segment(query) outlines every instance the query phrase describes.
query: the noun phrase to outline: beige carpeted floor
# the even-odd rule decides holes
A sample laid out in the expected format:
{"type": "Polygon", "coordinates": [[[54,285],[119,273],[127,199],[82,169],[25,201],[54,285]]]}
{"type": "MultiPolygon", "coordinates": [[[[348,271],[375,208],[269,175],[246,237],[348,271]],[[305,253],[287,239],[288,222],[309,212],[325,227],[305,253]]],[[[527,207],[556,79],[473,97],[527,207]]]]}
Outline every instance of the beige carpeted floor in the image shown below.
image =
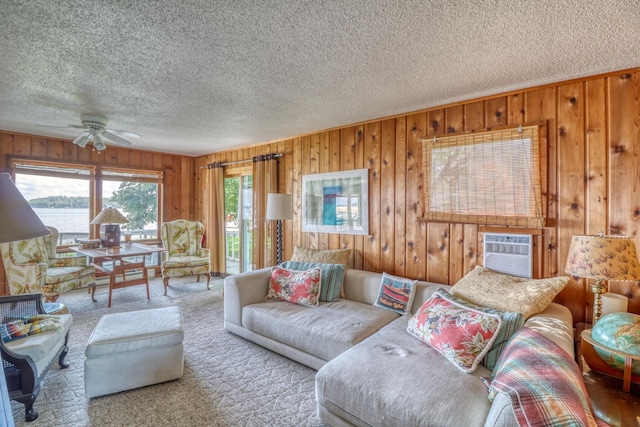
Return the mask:
{"type": "Polygon", "coordinates": [[[69,368],[62,370],[56,365],[49,371],[34,407],[41,414],[35,422],[25,423],[23,406],[15,401],[11,403],[16,426],[205,426],[322,426],[316,415],[314,384],[315,371],[227,332],[223,328],[222,280],[212,280],[212,290],[206,291],[206,282],[196,283],[195,278],[173,279],[167,296],[163,296],[162,279],[151,280],[151,299],[147,301],[144,286],[140,285],[114,291],[112,307],[107,309],[108,288],[99,286],[96,295],[98,302],[93,303],[85,290],[79,290],[61,295],[59,301],[67,305],[75,318],[70,337],[69,368]],[[85,347],[91,332],[102,315],[109,313],[147,309],[175,305],[180,306],[185,322],[185,375],[179,380],[87,400],[84,395],[83,369],[85,347]]]}

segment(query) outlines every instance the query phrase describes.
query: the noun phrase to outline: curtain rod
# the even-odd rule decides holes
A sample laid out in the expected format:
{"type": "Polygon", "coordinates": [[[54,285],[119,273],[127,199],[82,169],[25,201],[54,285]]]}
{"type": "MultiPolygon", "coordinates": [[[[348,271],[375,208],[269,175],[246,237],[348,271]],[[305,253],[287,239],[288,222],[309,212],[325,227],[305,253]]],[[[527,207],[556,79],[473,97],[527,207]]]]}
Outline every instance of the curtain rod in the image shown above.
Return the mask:
{"type": "Polygon", "coordinates": [[[220,162],[216,162],[201,166],[200,169],[209,169],[231,165],[242,163],[251,162],[264,161],[274,159],[283,156],[283,153],[270,153],[272,154],[261,155],[255,156],[251,159],[240,160],[236,161],[222,163],[220,162]]]}

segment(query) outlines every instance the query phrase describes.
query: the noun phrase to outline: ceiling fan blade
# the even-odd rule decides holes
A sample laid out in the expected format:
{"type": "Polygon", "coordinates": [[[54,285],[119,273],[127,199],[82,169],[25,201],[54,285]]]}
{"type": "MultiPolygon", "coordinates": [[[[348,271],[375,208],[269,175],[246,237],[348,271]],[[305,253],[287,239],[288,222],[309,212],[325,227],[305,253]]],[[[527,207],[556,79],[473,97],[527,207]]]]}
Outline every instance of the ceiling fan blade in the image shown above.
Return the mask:
{"type": "Polygon", "coordinates": [[[100,134],[104,137],[117,144],[117,145],[126,146],[132,146],[131,142],[114,134],[109,131],[104,131],[100,134]]]}
{"type": "Polygon", "coordinates": [[[123,137],[132,138],[140,138],[140,135],[134,132],[129,131],[125,131],[107,128],[105,131],[110,133],[117,134],[123,137]]]}
{"type": "Polygon", "coordinates": [[[84,125],[80,125],[70,124],[65,127],[70,127],[80,129],[85,129],[88,127],[84,125]]]}

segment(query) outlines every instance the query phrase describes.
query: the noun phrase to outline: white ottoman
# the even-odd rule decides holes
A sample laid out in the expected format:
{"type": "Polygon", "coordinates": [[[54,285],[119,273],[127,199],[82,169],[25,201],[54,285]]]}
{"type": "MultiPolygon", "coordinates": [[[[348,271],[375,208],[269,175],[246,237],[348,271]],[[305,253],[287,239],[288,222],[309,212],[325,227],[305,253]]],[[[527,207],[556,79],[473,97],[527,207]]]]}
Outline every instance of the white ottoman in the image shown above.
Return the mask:
{"type": "Polygon", "coordinates": [[[86,357],[84,370],[85,388],[85,396],[89,398],[118,392],[172,380],[182,377],[184,362],[183,339],[184,334],[182,315],[178,307],[161,308],[104,315],[97,324],[88,342],[85,353],[86,357]]]}

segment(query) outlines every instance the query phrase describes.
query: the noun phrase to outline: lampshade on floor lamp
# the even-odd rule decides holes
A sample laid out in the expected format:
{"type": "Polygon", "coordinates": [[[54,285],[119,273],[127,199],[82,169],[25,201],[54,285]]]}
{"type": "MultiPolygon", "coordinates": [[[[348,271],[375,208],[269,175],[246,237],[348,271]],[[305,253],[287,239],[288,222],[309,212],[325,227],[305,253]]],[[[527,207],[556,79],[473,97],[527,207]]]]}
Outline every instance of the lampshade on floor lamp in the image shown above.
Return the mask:
{"type": "Polygon", "coordinates": [[[565,270],[567,274],[577,277],[593,279],[592,290],[594,294],[593,319],[594,325],[599,319],[602,312],[602,305],[601,296],[607,289],[606,280],[625,281],[633,281],[640,280],[640,265],[634,240],[629,237],[600,235],[573,236],[569,250],[565,270]]]}
{"type": "Polygon", "coordinates": [[[277,220],[277,264],[282,263],[282,220],[293,219],[293,215],[292,194],[268,193],[267,197],[266,220],[277,220]]]}
{"type": "Polygon", "coordinates": [[[30,239],[45,236],[50,234],[50,230],[44,225],[14,184],[8,173],[0,173],[0,243],[10,242],[30,239]]]}
{"type": "Polygon", "coordinates": [[[105,237],[102,242],[103,247],[112,247],[120,245],[120,228],[119,224],[123,224],[128,223],[128,220],[115,208],[110,207],[103,210],[89,223],[93,225],[99,224],[100,225],[105,225],[105,237]]]}

